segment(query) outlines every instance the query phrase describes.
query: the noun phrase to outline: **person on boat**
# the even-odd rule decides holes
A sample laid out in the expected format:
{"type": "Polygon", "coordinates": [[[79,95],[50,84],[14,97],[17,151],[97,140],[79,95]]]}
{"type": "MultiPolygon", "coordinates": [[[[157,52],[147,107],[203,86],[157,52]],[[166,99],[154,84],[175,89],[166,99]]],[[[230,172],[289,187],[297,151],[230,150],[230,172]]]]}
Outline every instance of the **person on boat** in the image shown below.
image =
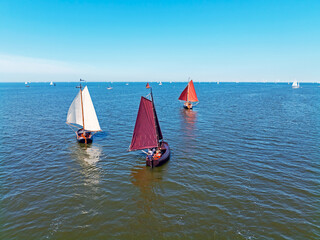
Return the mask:
{"type": "Polygon", "coordinates": [[[148,153],[147,154],[148,156],[152,156],[153,154],[153,153],[152,149],[148,149],[148,153]]]}
{"type": "Polygon", "coordinates": [[[84,134],[84,135],[86,138],[90,138],[91,136],[91,132],[89,132],[85,131],[84,134]]]}
{"type": "Polygon", "coordinates": [[[155,149],[148,149],[147,156],[149,159],[150,160],[154,159],[153,158],[154,152],[153,150],[155,149]]]}
{"type": "Polygon", "coordinates": [[[193,105],[189,102],[187,102],[186,101],[185,106],[190,109],[192,106],[193,105]]]}
{"type": "Polygon", "coordinates": [[[160,149],[157,149],[155,155],[154,153],[153,159],[156,160],[160,158],[161,157],[161,153],[160,149]]]}
{"type": "Polygon", "coordinates": [[[88,138],[92,137],[91,136],[91,132],[86,131],[83,129],[79,129],[77,132],[79,137],[88,138]]]}

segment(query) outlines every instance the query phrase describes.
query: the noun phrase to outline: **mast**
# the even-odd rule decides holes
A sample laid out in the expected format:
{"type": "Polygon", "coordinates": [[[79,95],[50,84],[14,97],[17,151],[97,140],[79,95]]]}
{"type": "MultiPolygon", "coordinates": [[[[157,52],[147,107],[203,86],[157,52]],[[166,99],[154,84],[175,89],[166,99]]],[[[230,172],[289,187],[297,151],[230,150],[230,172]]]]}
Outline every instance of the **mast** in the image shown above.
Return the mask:
{"type": "Polygon", "coordinates": [[[159,148],[159,138],[157,126],[156,122],[155,111],[154,102],[153,98],[152,87],[150,87],[151,95],[152,106],[153,110],[153,114],[155,125],[156,130],[157,142],[159,148]]]}
{"type": "Polygon", "coordinates": [[[80,79],[80,91],[81,103],[82,115],[83,129],[84,130],[85,130],[84,117],[83,103],[82,96],[82,90],[81,81],[82,81],[84,80],[80,79]]]}
{"type": "Polygon", "coordinates": [[[189,102],[189,89],[190,77],[188,79],[188,84],[187,88],[188,86],[187,95],[187,102],[189,102]]]}
{"type": "Polygon", "coordinates": [[[188,81],[188,85],[187,96],[187,102],[189,102],[189,83],[188,81]]]}
{"type": "Polygon", "coordinates": [[[159,136],[159,131],[158,120],[156,116],[154,102],[152,90],[152,87],[150,87],[151,94],[152,106],[153,110],[153,114],[155,125],[156,131],[157,141],[158,147],[160,147],[159,136]]]}
{"type": "MultiPolygon", "coordinates": [[[[81,102],[82,116],[83,126],[83,130],[85,130],[84,117],[83,103],[82,96],[82,88],[81,83],[82,79],[80,79],[80,92],[81,102]]],[[[87,139],[85,135],[83,135],[83,136],[85,140],[85,144],[87,145],[87,139]]]]}

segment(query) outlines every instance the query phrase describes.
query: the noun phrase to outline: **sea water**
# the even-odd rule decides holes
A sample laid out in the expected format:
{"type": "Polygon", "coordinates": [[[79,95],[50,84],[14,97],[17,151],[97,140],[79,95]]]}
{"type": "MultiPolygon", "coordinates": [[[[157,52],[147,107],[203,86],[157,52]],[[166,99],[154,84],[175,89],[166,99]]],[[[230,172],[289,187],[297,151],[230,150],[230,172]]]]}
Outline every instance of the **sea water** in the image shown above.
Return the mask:
{"type": "Polygon", "coordinates": [[[65,122],[69,106],[78,92],[77,83],[57,83],[53,87],[46,83],[31,83],[28,89],[24,83],[0,83],[0,127],[1,133],[0,157],[0,239],[320,239],[320,206],[319,202],[320,164],[320,89],[317,84],[301,84],[299,89],[292,89],[290,85],[281,83],[194,83],[200,103],[191,110],[185,110],[177,99],[187,83],[163,83],[162,87],[155,83],[149,83],[153,88],[155,104],[162,132],[171,149],[171,160],[164,166],[152,169],[145,166],[145,155],[139,151],[128,152],[141,96],[146,96],[149,92],[144,83],[87,83],[103,133],[96,134],[93,143],[87,146],[78,144],[74,133],[65,122]],[[106,90],[111,85],[113,90],[106,90]]]}

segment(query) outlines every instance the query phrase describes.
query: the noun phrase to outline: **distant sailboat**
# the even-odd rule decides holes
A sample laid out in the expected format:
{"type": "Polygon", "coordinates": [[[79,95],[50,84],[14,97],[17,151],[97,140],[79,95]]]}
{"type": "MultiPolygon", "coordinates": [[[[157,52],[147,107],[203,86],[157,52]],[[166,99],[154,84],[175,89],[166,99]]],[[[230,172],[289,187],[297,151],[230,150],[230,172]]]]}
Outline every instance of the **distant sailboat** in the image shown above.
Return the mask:
{"type": "Polygon", "coordinates": [[[111,90],[113,87],[112,88],[110,83],[109,86],[106,88],[109,90],[111,90]]]}
{"type": "Polygon", "coordinates": [[[152,92],[152,88],[147,84],[146,88],[150,88],[151,92],[150,96],[151,100],[141,96],[141,99],[139,109],[130,146],[129,151],[148,149],[148,153],[144,151],[147,155],[146,160],[146,165],[153,167],[159,166],[169,160],[170,156],[170,149],[168,143],[163,140],[163,136],[160,127],[156,111],[155,109],[153,96],[152,92]]]}
{"type": "Polygon", "coordinates": [[[50,84],[50,86],[56,86],[56,84],[51,81],[50,84]]]}
{"type": "Polygon", "coordinates": [[[161,80],[159,83],[160,87],[162,84],[161,80]]]}
{"type": "Polygon", "coordinates": [[[30,87],[30,86],[28,82],[25,82],[25,87],[30,87]]]}
{"type": "Polygon", "coordinates": [[[199,102],[199,101],[196,94],[194,86],[192,79],[188,84],[186,88],[184,89],[179,98],[179,100],[185,101],[184,108],[188,109],[192,109],[193,107],[192,102],[199,102]]]}
{"type": "Polygon", "coordinates": [[[100,127],[94,107],[87,87],[88,86],[82,87],[80,82],[80,86],[76,88],[80,88],[79,92],[73,101],[70,107],[67,115],[67,119],[66,123],[71,126],[78,128],[75,132],[77,137],[78,142],[83,143],[92,143],[93,139],[93,135],[97,132],[102,131],[100,127]],[[77,127],[81,125],[81,128],[77,127]]]}
{"type": "Polygon", "coordinates": [[[299,88],[300,86],[298,82],[296,81],[294,81],[292,85],[292,88],[299,88]]]}

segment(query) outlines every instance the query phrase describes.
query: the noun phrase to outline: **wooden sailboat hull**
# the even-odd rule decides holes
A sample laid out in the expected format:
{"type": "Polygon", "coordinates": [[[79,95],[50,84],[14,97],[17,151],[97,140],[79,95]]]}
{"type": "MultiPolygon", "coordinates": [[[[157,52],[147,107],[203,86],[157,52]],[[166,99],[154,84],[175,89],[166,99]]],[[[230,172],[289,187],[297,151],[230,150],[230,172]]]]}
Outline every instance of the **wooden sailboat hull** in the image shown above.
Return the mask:
{"type": "Polygon", "coordinates": [[[186,109],[192,109],[194,107],[192,105],[188,107],[189,106],[184,105],[183,107],[186,109]]]}
{"type": "Polygon", "coordinates": [[[77,141],[80,143],[92,143],[93,139],[93,136],[91,132],[87,131],[84,132],[84,134],[82,130],[78,130],[76,134],[77,134],[77,141]]]}
{"type": "MultiPolygon", "coordinates": [[[[77,141],[80,143],[86,143],[85,140],[85,138],[80,138],[82,137],[78,138],[77,137],[77,141]]],[[[87,138],[87,144],[93,143],[91,142],[93,141],[92,137],[91,138],[87,138]]]]}
{"type": "Polygon", "coordinates": [[[148,157],[146,157],[146,165],[151,167],[155,167],[160,166],[165,163],[170,159],[170,150],[169,146],[167,142],[162,142],[161,147],[162,154],[160,158],[158,159],[151,159],[148,157]]]}

